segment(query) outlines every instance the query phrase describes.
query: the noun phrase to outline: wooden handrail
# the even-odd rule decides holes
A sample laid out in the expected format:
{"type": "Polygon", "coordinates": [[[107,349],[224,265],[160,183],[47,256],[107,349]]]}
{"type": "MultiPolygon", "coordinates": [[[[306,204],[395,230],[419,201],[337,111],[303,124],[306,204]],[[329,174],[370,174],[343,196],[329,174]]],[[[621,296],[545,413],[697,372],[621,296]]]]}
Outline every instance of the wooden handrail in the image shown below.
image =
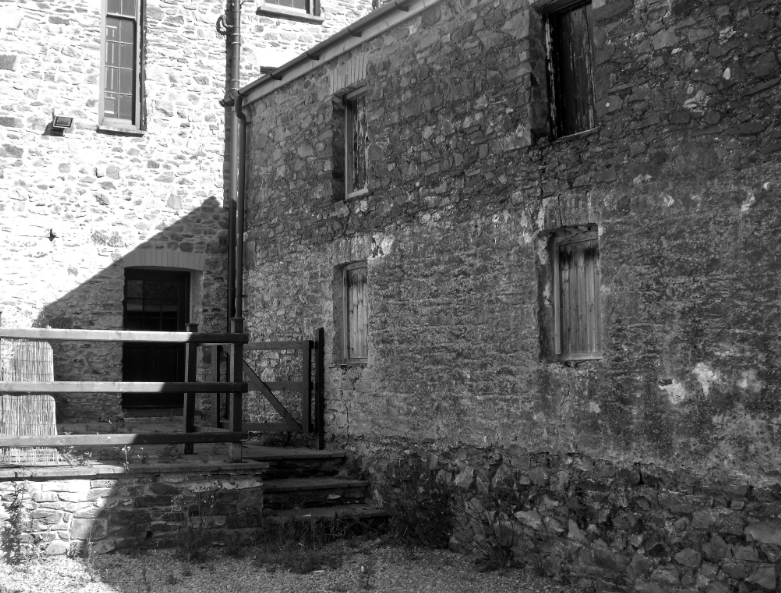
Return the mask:
{"type": "Polygon", "coordinates": [[[42,394],[65,393],[210,393],[233,392],[247,393],[248,389],[247,383],[241,382],[91,382],[69,381],[56,381],[52,382],[0,382],[0,393],[9,394],[42,394]]]}
{"type": "Polygon", "coordinates": [[[0,328],[0,338],[8,338],[38,340],[69,341],[120,342],[190,343],[207,344],[215,343],[242,344],[249,342],[249,336],[242,333],[223,333],[219,334],[207,333],[181,332],[134,331],[124,330],[102,330],[31,328],[27,329],[9,328],[0,328]]]}
{"type": "Polygon", "coordinates": [[[248,432],[244,431],[236,432],[216,431],[212,432],[174,433],[128,434],[115,433],[109,434],[21,436],[0,436],[0,447],[58,447],[81,446],[114,446],[160,444],[193,443],[239,442],[248,438],[248,432]]]}
{"type": "Polygon", "coordinates": [[[244,347],[244,351],[271,350],[294,350],[307,348],[309,344],[308,339],[303,341],[280,341],[258,342],[253,342],[244,347]]]}

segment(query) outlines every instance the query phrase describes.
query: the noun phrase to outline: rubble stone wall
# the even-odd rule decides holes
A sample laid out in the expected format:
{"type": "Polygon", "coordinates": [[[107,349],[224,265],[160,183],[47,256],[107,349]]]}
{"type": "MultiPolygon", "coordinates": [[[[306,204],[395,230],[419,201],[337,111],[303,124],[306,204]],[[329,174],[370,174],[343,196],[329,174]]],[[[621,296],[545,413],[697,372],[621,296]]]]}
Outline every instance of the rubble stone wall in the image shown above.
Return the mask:
{"type": "MultiPolygon", "coordinates": [[[[338,343],[327,339],[326,428],[335,444],[360,443],[368,467],[380,475],[385,462],[419,451],[438,455],[452,475],[506,463],[523,503],[514,512],[539,513],[541,524],[523,526],[555,560],[576,549],[623,559],[603,575],[560,562],[564,572],[621,588],[638,581],[649,591],[698,586],[739,590],[768,585],[776,551],[751,525],[775,525],[781,447],[778,440],[779,328],[779,231],[781,22],[777,3],[768,1],[611,1],[594,3],[594,74],[598,129],[552,142],[547,135],[547,89],[540,3],[445,0],[253,103],[248,178],[248,324],[254,339],[303,339],[321,325],[333,337],[342,319],[335,303],[335,268],[350,261],[368,260],[369,363],[341,365],[338,343]],[[602,360],[561,363],[551,357],[551,264],[545,238],[558,228],[591,224],[598,225],[604,348],[602,360]],[[348,201],[333,191],[339,132],[334,106],[338,93],[366,85],[369,195],[348,201]],[[569,471],[566,482],[530,477],[538,465],[551,475],[569,471]],[[746,545],[756,564],[727,567],[746,545]],[[651,563],[646,571],[626,572],[635,555],[651,563]],[[334,80],[355,71],[366,73],[339,87],[334,80]],[[722,515],[740,517],[740,527],[722,527],[722,515]],[[571,519],[588,543],[569,537],[571,519]],[[675,506],[668,500],[680,496],[691,506],[675,506]],[[572,497],[590,511],[567,507],[572,497]],[[707,551],[726,542],[718,557],[707,551]]],[[[476,482],[460,478],[488,503],[495,466],[476,482]]]]}
{"type": "Polygon", "coordinates": [[[102,553],[130,547],[151,548],[181,545],[183,540],[204,537],[210,542],[235,537],[235,530],[257,527],[262,509],[262,470],[267,464],[254,463],[243,469],[214,467],[199,469],[149,466],[129,472],[103,473],[86,468],[71,470],[48,470],[5,472],[0,477],[0,560],[13,561],[14,554],[26,554],[36,547],[48,555],[102,553]]]}
{"type": "MultiPolygon", "coordinates": [[[[138,261],[139,250],[157,250],[161,266],[178,267],[194,255],[200,262],[193,275],[191,321],[198,322],[202,331],[225,331],[227,216],[221,205],[227,181],[225,154],[225,109],[218,105],[226,86],[225,40],[214,27],[226,3],[208,0],[183,3],[160,0],[144,1],[143,111],[144,133],[140,136],[98,133],[101,16],[99,0],[77,0],[52,7],[48,3],[0,1],[0,160],[0,308],[4,327],[122,328],[124,270],[129,253],[138,261]],[[74,118],[74,126],[61,137],[51,135],[49,125],[54,114],[74,118]]],[[[256,2],[243,3],[243,84],[254,78],[267,62],[261,49],[271,47],[302,50],[367,12],[370,2],[325,0],[321,25],[256,16],[256,2]]],[[[121,346],[115,344],[55,344],[55,377],[59,380],[121,380],[121,346]]],[[[85,421],[121,415],[120,395],[58,396],[58,421],[85,421]]]]}

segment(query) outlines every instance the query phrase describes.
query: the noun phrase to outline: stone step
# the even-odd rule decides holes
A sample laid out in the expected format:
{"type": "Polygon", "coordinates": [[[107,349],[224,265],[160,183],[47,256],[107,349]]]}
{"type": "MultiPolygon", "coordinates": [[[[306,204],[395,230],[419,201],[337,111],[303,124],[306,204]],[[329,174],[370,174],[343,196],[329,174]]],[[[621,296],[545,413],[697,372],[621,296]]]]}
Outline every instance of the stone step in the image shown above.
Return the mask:
{"type": "Polygon", "coordinates": [[[267,516],[269,522],[278,524],[293,521],[297,522],[318,521],[332,521],[337,518],[343,519],[349,523],[357,521],[367,521],[387,518],[389,515],[387,511],[365,503],[355,503],[357,504],[338,505],[323,507],[315,507],[296,509],[281,509],[275,510],[267,516]]]}
{"type": "Polygon", "coordinates": [[[346,455],[343,451],[329,450],[317,450],[302,448],[284,447],[250,446],[245,448],[243,459],[250,461],[256,461],[268,464],[268,469],[263,472],[264,479],[269,480],[273,479],[294,478],[335,475],[341,469],[346,455]]]}
{"type": "Polygon", "coordinates": [[[363,500],[367,494],[369,483],[364,480],[355,480],[330,477],[311,477],[309,478],[292,478],[264,480],[263,485],[263,500],[264,508],[271,509],[292,509],[298,507],[315,507],[347,504],[363,500]]]}

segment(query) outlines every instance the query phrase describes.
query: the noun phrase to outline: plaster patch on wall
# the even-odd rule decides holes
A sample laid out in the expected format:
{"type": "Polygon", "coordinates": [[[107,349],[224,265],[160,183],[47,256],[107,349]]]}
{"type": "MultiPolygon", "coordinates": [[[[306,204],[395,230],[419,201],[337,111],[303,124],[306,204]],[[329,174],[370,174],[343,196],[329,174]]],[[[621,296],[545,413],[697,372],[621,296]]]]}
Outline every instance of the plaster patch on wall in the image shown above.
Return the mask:
{"type": "Polygon", "coordinates": [[[679,405],[687,399],[687,393],[684,385],[678,381],[672,381],[670,384],[661,386],[660,387],[666,394],[669,402],[674,405],[679,405]]]}
{"type": "Polygon", "coordinates": [[[379,235],[372,235],[372,248],[368,259],[377,259],[389,254],[395,239],[393,236],[387,235],[379,235]]]}
{"type": "Polygon", "coordinates": [[[598,403],[590,400],[589,405],[589,412],[595,413],[597,414],[601,412],[601,409],[598,403]]]}
{"type": "Polygon", "coordinates": [[[706,364],[701,362],[696,365],[692,371],[692,374],[694,374],[701,386],[705,396],[709,395],[711,385],[719,380],[718,373],[712,369],[706,364]]]}
{"type": "Polygon", "coordinates": [[[741,208],[741,212],[744,213],[748,211],[754,204],[756,200],[754,193],[748,190],[748,195],[746,200],[742,203],[741,208]]]}
{"type": "Polygon", "coordinates": [[[749,369],[741,372],[741,377],[736,384],[742,389],[754,393],[760,393],[764,386],[764,382],[757,377],[756,369],[749,369]]]}

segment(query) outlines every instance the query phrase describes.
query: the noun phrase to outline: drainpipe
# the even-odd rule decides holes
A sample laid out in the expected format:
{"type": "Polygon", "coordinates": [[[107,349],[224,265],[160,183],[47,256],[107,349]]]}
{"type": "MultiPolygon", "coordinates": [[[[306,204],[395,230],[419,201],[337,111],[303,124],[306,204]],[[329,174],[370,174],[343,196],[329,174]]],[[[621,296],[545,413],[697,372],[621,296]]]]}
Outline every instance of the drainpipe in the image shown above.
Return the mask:
{"type": "MultiPolygon", "coordinates": [[[[237,233],[237,206],[240,149],[239,130],[235,101],[240,87],[241,17],[241,0],[228,0],[228,17],[229,23],[228,30],[229,40],[228,55],[230,59],[230,76],[225,106],[233,105],[233,116],[231,124],[230,139],[229,194],[228,198],[229,216],[228,243],[228,280],[226,313],[227,331],[231,332],[231,320],[233,316],[241,317],[241,297],[237,293],[237,255],[241,254],[244,240],[237,241],[237,237],[243,237],[243,228],[237,233]]],[[[242,268],[238,268],[240,277],[242,268]]],[[[243,212],[241,218],[243,223],[243,212]]]]}
{"type": "Polygon", "coordinates": [[[236,205],[237,213],[236,274],[236,307],[235,318],[243,318],[243,296],[244,241],[245,195],[245,177],[247,120],[246,115],[243,111],[243,96],[238,89],[235,95],[234,110],[235,118],[234,122],[237,128],[238,143],[236,180],[237,186],[237,201],[236,205]]]}

